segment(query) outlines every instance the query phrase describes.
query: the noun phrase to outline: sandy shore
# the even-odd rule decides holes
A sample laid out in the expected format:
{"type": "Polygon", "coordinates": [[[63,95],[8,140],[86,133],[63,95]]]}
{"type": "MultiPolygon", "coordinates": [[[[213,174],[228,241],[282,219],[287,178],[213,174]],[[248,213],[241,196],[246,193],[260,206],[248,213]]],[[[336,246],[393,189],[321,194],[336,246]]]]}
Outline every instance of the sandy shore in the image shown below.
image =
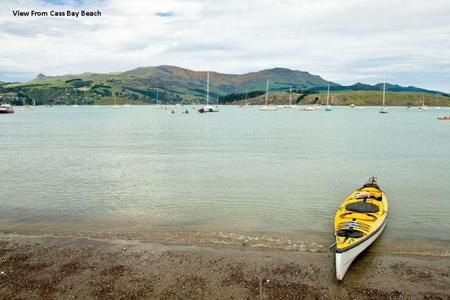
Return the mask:
{"type": "Polygon", "coordinates": [[[167,244],[119,240],[98,240],[82,238],[6,235],[0,235],[0,299],[69,298],[133,299],[139,298],[186,299],[402,299],[450,299],[450,257],[426,255],[408,256],[371,252],[367,252],[352,266],[343,282],[337,282],[334,277],[333,253],[319,253],[266,249],[254,249],[247,247],[167,244]]]}

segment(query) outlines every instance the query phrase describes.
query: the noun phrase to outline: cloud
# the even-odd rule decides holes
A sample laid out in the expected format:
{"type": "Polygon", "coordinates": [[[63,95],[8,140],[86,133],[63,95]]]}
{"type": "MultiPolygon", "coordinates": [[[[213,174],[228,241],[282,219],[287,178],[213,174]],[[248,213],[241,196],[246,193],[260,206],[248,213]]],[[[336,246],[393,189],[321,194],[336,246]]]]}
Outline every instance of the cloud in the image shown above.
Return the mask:
{"type": "Polygon", "coordinates": [[[166,11],[168,12],[159,12],[155,13],[156,16],[163,17],[171,17],[175,16],[175,12],[171,11],[166,11]]]}
{"type": "Polygon", "coordinates": [[[122,71],[141,66],[171,64],[198,70],[213,70],[221,72],[240,73],[275,67],[285,67],[308,71],[344,85],[360,81],[370,83],[381,82],[384,73],[391,82],[450,91],[450,43],[449,6],[447,1],[438,0],[425,3],[420,0],[348,0],[344,1],[324,0],[231,0],[224,2],[209,0],[148,0],[125,1],[118,0],[70,1],[7,0],[0,3],[0,69],[3,74],[23,74],[22,79],[30,79],[29,74],[43,73],[53,75],[69,73],[122,71]],[[67,9],[102,10],[102,17],[80,18],[26,18],[12,17],[12,9],[67,9]]]}

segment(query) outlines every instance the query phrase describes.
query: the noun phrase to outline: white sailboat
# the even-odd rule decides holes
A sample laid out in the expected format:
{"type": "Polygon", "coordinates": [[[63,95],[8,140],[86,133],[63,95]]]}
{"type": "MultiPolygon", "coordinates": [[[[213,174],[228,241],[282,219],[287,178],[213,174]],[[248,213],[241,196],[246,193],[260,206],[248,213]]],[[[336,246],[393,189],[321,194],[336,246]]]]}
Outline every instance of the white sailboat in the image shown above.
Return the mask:
{"type": "Polygon", "coordinates": [[[419,107],[420,112],[421,111],[425,111],[428,110],[428,107],[425,105],[424,94],[422,94],[422,106],[419,107]]]}
{"type": "Polygon", "coordinates": [[[268,99],[269,83],[269,79],[267,79],[266,84],[265,104],[265,105],[260,108],[261,111],[276,111],[277,109],[277,107],[272,105],[268,105],[268,99]]]}
{"type": "Polygon", "coordinates": [[[286,107],[289,108],[294,108],[298,107],[297,105],[293,105],[292,102],[292,86],[290,86],[290,90],[289,101],[289,106],[286,107]]]}
{"type": "Polygon", "coordinates": [[[113,109],[119,109],[120,107],[120,106],[116,104],[116,96],[114,99],[114,104],[113,109]]]}
{"type": "Polygon", "coordinates": [[[379,112],[380,113],[388,113],[388,111],[385,107],[385,101],[386,95],[385,97],[386,85],[386,81],[384,77],[383,90],[383,96],[382,107],[379,112]]]}
{"type": "Polygon", "coordinates": [[[202,113],[211,112],[217,112],[220,110],[215,106],[209,105],[209,86],[210,76],[208,71],[207,73],[207,84],[206,101],[206,105],[205,105],[198,109],[198,112],[202,113]]]}
{"type": "Polygon", "coordinates": [[[330,105],[329,106],[330,91],[330,87],[328,84],[327,99],[327,107],[326,105],[325,111],[331,111],[332,109],[330,105]]]}

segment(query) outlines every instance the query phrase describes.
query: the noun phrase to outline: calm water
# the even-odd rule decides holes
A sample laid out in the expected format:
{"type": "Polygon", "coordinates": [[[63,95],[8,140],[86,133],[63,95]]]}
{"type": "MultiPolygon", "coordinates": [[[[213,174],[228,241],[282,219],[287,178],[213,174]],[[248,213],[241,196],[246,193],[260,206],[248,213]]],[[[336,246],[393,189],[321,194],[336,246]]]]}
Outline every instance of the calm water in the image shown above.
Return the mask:
{"type": "Polygon", "coordinates": [[[104,231],[150,231],[165,227],[183,230],[221,231],[229,233],[260,232],[272,236],[287,234],[294,236],[306,235],[314,241],[314,235],[332,237],[332,223],[336,208],[347,195],[374,174],[390,199],[390,216],[384,238],[450,241],[450,122],[436,120],[437,115],[448,114],[450,110],[431,110],[420,113],[417,109],[391,108],[387,115],[377,113],[377,108],[353,109],[341,106],[332,111],[302,112],[297,109],[286,109],[273,112],[262,112],[256,107],[224,107],[216,114],[181,114],[187,107],[175,108],[176,114],[150,106],[115,109],[111,107],[37,107],[30,111],[20,111],[17,107],[15,115],[0,115],[0,149],[2,160],[0,167],[0,229],[35,228],[40,226],[51,233],[65,226],[73,230],[104,231]]]}

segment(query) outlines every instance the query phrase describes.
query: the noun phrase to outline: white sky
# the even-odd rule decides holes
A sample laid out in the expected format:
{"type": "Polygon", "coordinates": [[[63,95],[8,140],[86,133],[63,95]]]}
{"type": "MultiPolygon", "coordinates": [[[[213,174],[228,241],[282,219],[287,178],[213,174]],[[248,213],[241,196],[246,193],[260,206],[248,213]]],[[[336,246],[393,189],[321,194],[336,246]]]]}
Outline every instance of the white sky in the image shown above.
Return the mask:
{"type": "Polygon", "coordinates": [[[2,0],[0,4],[0,80],[20,81],[32,79],[36,74],[57,75],[72,73],[125,71],[136,67],[169,64],[196,70],[210,70],[229,73],[241,73],[275,67],[284,67],[307,71],[340,84],[352,84],[359,81],[372,84],[382,81],[384,72],[388,82],[404,85],[411,85],[450,92],[450,0],[289,0],[135,0],[131,1],[115,0],[82,1],[47,0],[2,0]],[[27,10],[102,10],[102,17],[79,18],[57,17],[12,17],[12,11],[16,9],[27,10]]]}

